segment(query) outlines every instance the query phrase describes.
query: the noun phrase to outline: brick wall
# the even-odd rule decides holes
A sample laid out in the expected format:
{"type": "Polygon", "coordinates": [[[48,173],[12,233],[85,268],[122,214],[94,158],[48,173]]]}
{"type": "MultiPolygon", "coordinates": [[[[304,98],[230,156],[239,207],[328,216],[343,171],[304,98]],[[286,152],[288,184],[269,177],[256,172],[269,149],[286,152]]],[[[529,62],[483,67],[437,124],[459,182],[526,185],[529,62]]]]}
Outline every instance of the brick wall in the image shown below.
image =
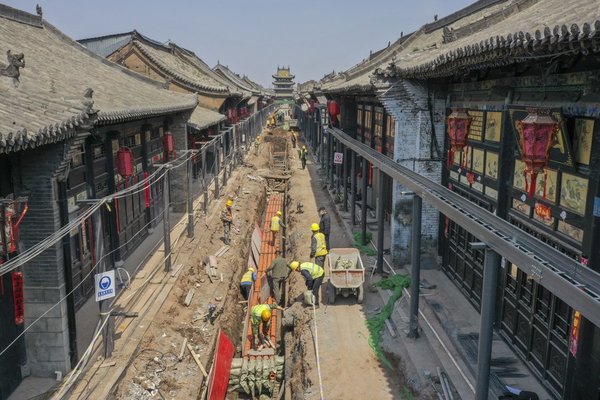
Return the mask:
{"type": "MultiPolygon", "coordinates": [[[[65,153],[64,143],[45,146],[19,153],[20,191],[29,191],[29,211],[20,226],[20,237],[24,249],[30,248],[60,228],[60,218],[58,202],[57,184],[54,176],[65,153]]],[[[31,373],[36,376],[54,376],[54,371],[67,372],[70,367],[67,310],[66,301],[54,308],[30,329],[26,335],[27,356],[31,373]]],[[[62,248],[60,241],[28,263],[22,268],[25,279],[25,303],[26,327],[66,295],[65,289],[62,248]]]]}
{"type": "MultiPolygon", "coordinates": [[[[433,112],[433,131],[427,88],[417,82],[403,80],[390,87],[380,91],[378,96],[385,108],[396,119],[395,134],[394,161],[436,182],[441,182],[442,165],[440,161],[443,149],[445,104],[444,100],[431,101],[433,112]]],[[[393,196],[392,245],[392,253],[395,264],[402,265],[410,262],[410,246],[412,223],[412,195],[402,194],[408,190],[398,183],[394,181],[393,196]]],[[[430,205],[423,201],[422,218],[422,267],[434,266],[436,260],[439,213],[430,205]]]]}

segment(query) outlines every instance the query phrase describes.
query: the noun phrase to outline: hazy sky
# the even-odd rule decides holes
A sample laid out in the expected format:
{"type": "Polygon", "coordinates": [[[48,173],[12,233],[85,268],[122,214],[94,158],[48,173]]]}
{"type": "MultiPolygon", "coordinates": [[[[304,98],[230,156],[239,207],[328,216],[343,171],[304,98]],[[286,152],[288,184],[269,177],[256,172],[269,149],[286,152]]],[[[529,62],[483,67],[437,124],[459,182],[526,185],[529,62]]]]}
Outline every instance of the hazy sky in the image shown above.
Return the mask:
{"type": "Polygon", "coordinates": [[[240,74],[246,74],[252,79],[266,86],[271,86],[271,74],[275,72],[277,65],[289,65],[296,76],[296,82],[322,78],[327,72],[345,70],[369,55],[369,51],[382,48],[399,37],[401,31],[408,33],[433,20],[434,14],[438,14],[440,18],[469,4],[475,0],[326,0],[318,1],[260,0],[230,1],[176,0],[165,1],[149,0],[0,0],[10,6],[34,13],[38,2],[43,8],[44,18],[74,39],[78,39],[136,30],[145,35],[162,42],[170,40],[193,51],[212,67],[218,61],[240,74]]]}

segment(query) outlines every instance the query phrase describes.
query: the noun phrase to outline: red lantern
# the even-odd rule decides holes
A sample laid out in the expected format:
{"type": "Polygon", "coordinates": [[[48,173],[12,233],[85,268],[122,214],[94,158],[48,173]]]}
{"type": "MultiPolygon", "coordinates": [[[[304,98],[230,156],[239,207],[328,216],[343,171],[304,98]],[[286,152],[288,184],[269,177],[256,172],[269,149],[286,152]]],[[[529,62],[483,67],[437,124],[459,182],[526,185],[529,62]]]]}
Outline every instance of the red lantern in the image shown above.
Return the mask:
{"type": "Polygon", "coordinates": [[[468,135],[471,118],[464,110],[455,109],[447,118],[448,134],[450,142],[450,148],[448,154],[448,167],[451,167],[454,161],[454,155],[456,151],[462,151],[467,144],[468,135]]]}
{"type": "Polygon", "coordinates": [[[315,101],[314,99],[310,99],[309,102],[309,108],[308,110],[310,114],[313,114],[315,110],[315,101]]]}
{"type": "Polygon", "coordinates": [[[338,116],[340,113],[340,107],[336,101],[331,99],[328,103],[328,111],[331,117],[331,122],[333,126],[338,126],[338,116]]]}
{"type": "Polygon", "coordinates": [[[133,154],[130,149],[125,147],[121,147],[117,152],[117,166],[118,172],[121,177],[126,179],[133,175],[133,154]]]}
{"type": "MultiPolygon", "coordinates": [[[[522,120],[517,122],[517,127],[519,134],[519,144],[521,152],[521,159],[525,164],[524,175],[530,174],[531,178],[529,184],[529,189],[525,188],[531,198],[535,192],[537,174],[543,171],[548,161],[550,148],[555,144],[558,128],[558,124],[549,114],[540,112],[536,110],[530,110],[528,115],[522,120]]],[[[527,187],[527,178],[525,181],[527,187]]]]}
{"type": "Polygon", "coordinates": [[[166,132],[163,137],[163,149],[165,153],[165,159],[168,161],[175,152],[175,143],[173,134],[170,132],[166,132]]]}

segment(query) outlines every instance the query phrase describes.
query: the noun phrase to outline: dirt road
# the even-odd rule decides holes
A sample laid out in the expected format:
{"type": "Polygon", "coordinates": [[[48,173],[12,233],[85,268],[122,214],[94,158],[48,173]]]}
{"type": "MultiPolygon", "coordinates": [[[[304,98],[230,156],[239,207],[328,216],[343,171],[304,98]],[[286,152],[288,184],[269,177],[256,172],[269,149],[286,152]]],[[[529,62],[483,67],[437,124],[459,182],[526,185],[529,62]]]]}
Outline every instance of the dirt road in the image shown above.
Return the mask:
{"type": "MultiPolygon", "coordinates": [[[[382,306],[380,297],[367,291],[363,305],[357,304],[356,297],[342,298],[338,297],[334,305],[328,305],[322,293],[322,306],[317,311],[317,323],[323,391],[325,399],[400,399],[402,387],[400,380],[392,373],[383,367],[376,358],[368,342],[368,333],[365,323],[366,316],[373,313],[382,306]]],[[[299,201],[304,205],[304,214],[291,214],[294,221],[292,231],[287,234],[300,237],[294,251],[295,257],[302,261],[308,261],[310,242],[310,223],[319,221],[317,208],[324,205],[330,213],[332,225],[331,243],[333,247],[352,247],[353,243],[345,234],[333,212],[332,204],[317,171],[318,166],[309,161],[306,171],[301,169],[297,154],[293,153],[293,175],[291,179],[289,194],[295,203],[299,201]]],[[[320,395],[314,348],[311,342],[306,351],[307,374],[312,386],[303,394],[305,399],[319,399],[320,395]]],[[[304,282],[297,278],[292,284],[291,292],[296,295],[305,290],[304,282]]],[[[309,325],[311,330],[310,340],[315,333],[312,321],[309,325]]]]}

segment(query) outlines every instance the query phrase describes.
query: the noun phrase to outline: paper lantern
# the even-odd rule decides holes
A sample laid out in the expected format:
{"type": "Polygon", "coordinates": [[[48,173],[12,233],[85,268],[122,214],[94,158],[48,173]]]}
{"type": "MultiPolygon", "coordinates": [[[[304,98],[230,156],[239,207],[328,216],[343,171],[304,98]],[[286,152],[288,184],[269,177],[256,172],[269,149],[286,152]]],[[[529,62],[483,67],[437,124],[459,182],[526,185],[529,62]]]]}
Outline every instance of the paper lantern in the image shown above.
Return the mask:
{"type": "MultiPolygon", "coordinates": [[[[529,113],[523,120],[517,121],[517,127],[519,135],[519,143],[521,154],[521,160],[525,163],[524,175],[529,174],[531,178],[529,184],[529,188],[524,188],[529,192],[529,197],[533,197],[535,191],[537,175],[543,171],[548,162],[550,148],[555,144],[558,127],[558,123],[547,113],[542,112],[538,110],[530,110],[529,113]]],[[[527,178],[525,181],[527,186],[527,178]]]]}
{"type": "Polygon", "coordinates": [[[469,128],[471,117],[463,110],[456,109],[446,118],[447,128],[450,144],[450,148],[448,152],[448,164],[449,168],[453,164],[455,152],[459,151],[461,152],[467,144],[469,128]]]}
{"type": "Polygon", "coordinates": [[[121,147],[117,152],[117,166],[118,172],[121,177],[126,179],[133,175],[133,154],[130,149],[125,147],[121,147]]]}

